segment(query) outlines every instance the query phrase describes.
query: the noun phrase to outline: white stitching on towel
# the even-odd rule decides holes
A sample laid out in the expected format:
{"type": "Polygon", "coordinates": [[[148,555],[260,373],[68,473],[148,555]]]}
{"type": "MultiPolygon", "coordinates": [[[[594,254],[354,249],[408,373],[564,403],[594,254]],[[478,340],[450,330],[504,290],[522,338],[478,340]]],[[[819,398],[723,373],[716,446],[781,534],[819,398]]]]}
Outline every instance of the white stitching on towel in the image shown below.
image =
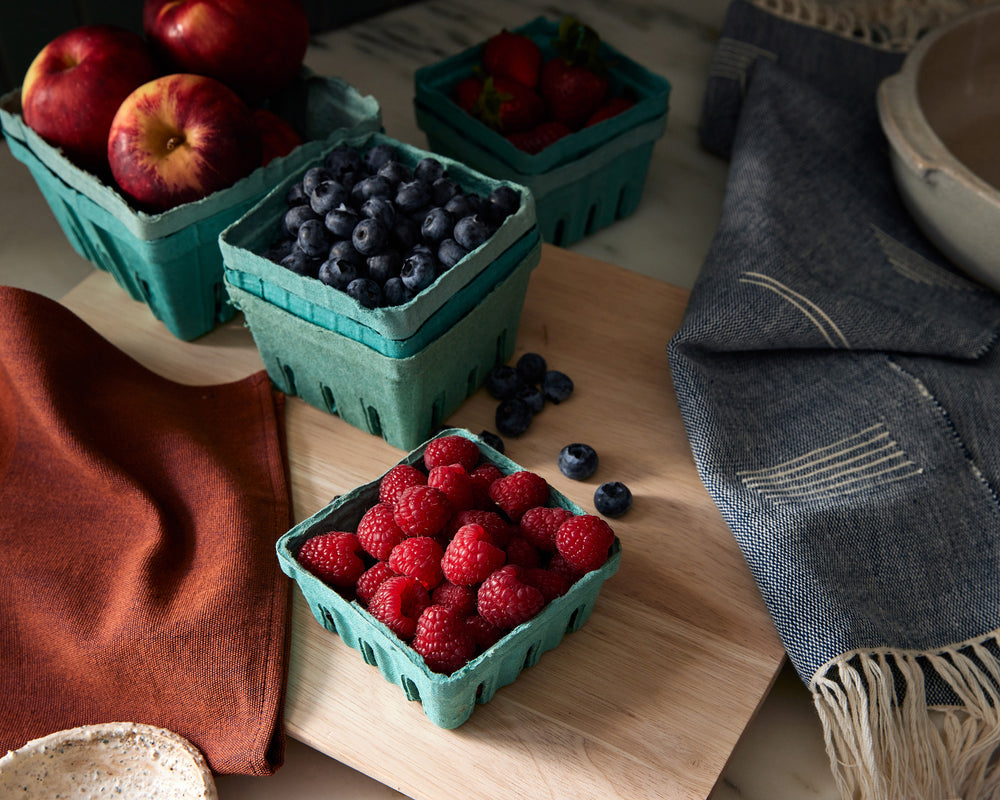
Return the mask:
{"type": "Polygon", "coordinates": [[[777,60],[776,54],[752,44],[727,37],[721,37],[718,42],[710,67],[709,76],[737,80],[741,88],[741,92],[745,92],[747,69],[760,57],[777,60]]]}
{"type": "Polygon", "coordinates": [[[871,228],[879,244],[894,270],[903,277],[915,282],[945,288],[966,291],[985,291],[984,287],[946,270],[913,250],[872,223],[871,228]]]}
{"type": "Polygon", "coordinates": [[[745,272],[743,276],[750,276],[749,278],[741,277],[740,282],[758,285],[771,290],[797,308],[815,325],[829,345],[836,349],[850,349],[850,344],[839,328],[827,314],[817,305],[803,295],[793,290],[786,285],[769,276],[754,272],[745,272]],[[839,340],[839,344],[835,342],[833,337],[839,340]]]}

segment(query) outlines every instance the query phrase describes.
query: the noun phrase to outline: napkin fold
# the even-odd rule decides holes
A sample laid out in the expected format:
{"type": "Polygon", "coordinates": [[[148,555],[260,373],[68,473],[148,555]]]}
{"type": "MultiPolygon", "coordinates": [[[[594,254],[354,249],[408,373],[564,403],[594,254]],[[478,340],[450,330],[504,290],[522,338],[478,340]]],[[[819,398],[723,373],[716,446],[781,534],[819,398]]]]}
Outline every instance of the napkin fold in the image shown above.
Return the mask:
{"type": "Polygon", "coordinates": [[[958,272],[923,236],[899,199],[875,105],[877,83],[900,68],[907,44],[960,3],[943,4],[767,2],[736,1],[729,8],[706,93],[702,122],[702,143],[731,161],[722,217],[680,328],[668,346],[675,389],[698,471],[745,555],[795,669],[811,690],[824,730],[833,773],[844,798],[979,798],[1000,796],[1000,500],[1000,351],[1000,297],[958,272]],[[898,25],[875,13],[894,9],[904,15],[898,25]],[[910,13],[938,13],[919,24],[910,13]]]}
{"type": "Polygon", "coordinates": [[[289,644],[290,587],[274,556],[274,541],[291,526],[291,513],[283,434],[283,396],[274,392],[264,372],[233,383],[210,386],[179,385],[153,373],[110,344],[65,307],[32,292],[0,286],[0,618],[0,659],[5,687],[0,696],[0,748],[13,749],[38,736],[79,725],[115,721],[148,723],[175,731],[200,748],[214,772],[267,776],[281,765],[284,755],[283,711],[289,644]]]}

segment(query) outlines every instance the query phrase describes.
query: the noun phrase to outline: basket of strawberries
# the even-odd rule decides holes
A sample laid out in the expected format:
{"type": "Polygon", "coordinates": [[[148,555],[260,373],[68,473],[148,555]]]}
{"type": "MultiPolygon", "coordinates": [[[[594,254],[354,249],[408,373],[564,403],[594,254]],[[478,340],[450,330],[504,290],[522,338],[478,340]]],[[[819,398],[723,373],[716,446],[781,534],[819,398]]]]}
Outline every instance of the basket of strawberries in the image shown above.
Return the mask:
{"type": "Polygon", "coordinates": [[[540,17],[519,28],[500,31],[485,42],[435,64],[418,69],[415,76],[415,110],[418,126],[426,133],[431,150],[454,157],[494,177],[515,181],[530,188],[535,196],[540,229],[545,240],[564,247],[634,212],[641,197],[653,147],[665,130],[671,84],[667,80],[647,70],[605,42],[594,29],[569,16],[557,22],[540,17]]]}

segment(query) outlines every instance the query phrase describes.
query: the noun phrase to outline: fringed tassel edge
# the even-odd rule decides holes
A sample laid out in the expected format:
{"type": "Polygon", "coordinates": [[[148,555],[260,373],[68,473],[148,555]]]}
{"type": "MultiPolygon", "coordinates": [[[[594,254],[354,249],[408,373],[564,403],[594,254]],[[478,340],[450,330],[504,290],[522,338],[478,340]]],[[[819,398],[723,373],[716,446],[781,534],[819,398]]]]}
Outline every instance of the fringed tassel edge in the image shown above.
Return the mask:
{"type": "Polygon", "coordinates": [[[936,800],[1000,798],[1000,661],[984,644],[997,641],[998,631],[985,638],[929,653],[905,651],[856,651],[842,655],[819,670],[809,685],[822,723],[827,751],[840,795],[846,800],[936,800]],[[925,670],[929,666],[960,698],[955,706],[931,707],[925,703],[925,670]],[[901,679],[905,690],[897,694],[897,681],[901,679]]]}
{"type": "Polygon", "coordinates": [[[907,52],[925,32],[968,10],[983,5],[989,0],[751,0],[751,3],[775,15],[797,23],[810,26],[884,50],[894,52],[907,52]]]}

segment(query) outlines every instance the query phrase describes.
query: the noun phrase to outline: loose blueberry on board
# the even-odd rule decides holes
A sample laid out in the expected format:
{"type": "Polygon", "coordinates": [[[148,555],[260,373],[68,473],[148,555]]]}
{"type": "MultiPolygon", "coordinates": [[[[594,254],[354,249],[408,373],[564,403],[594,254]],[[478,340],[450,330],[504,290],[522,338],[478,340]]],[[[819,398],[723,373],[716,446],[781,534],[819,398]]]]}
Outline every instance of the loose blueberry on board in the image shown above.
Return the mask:
{"type": "Polygon", "coordinates": [[[502,454],[505,452],[505,445],[503,439],[499,436],[491,431],[484,429],[479,435],[480,440],[498,452],[502,454]]]}
{"type": "Polygon", "coordinates": [[[621,516],[631,508],[633,501],[632,493],[625,484],[616,481],[603,483],[596,490],[594,496],[594,504],[598,512],[605,516],[614,518],[621,516]]]}
{"type": "Polygon", "coordinates": [[[562,448],[558,456],[557,463],[562,474],[571,479],[581,481],[590,477],[596,472],[599,461],[598,455],[592,446],[582,443],[572,443],[562,448]]]}
{"type": "Polygon", "coordinates": [[[524,383],[516,392],[514,396],[523,401],[529,408],[533,414],[539,413],[543,410],[545,402],[545,398],[543,393],[536,385],[524,383]]]}
{"type": "Polygon", "coordinates": [[[526,352],[521,355],[516,363],[515,367],[522,380],[526,383],[537,384],[541,382],[547,370],[547,362],[541,355],[535,352],[526,352]]]}
{"type": "Polygon", "coordinates": [[[503,400],[514,396],[517,391],[522,385],[522,381],[515,368],[505,364],[499,364],[492,368],[487,374],[484,381],[484,385],[488,393],[496,399],[503,400]]]}
{"type": "Polygon", "coordinates": [[[572,380],[563,372],[556,370],[548,370],[543,378],[541,386],[543,393],[548,401],[558,404],[569,398],[573,391],[574,386],[572,380]]]}
{"type": "Polygon", "coordinates": [[[495,413],[495,422],[498,432],[505,436],[517,437],[523,434],[529,428],[533,418],[533,414],[525,402],[516,397],[511,397],[500,402],[495,413]]]}

